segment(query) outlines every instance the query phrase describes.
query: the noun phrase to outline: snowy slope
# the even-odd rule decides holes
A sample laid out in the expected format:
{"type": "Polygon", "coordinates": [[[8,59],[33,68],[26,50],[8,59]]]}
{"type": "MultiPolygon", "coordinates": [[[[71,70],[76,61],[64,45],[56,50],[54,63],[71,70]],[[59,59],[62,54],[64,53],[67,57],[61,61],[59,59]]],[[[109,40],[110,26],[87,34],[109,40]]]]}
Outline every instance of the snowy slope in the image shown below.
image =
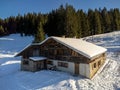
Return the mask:
{"type": "MultiPolygon", "coordinates": [[[[75,76],[68,73],[56,71],[47,71],[47,70],[36,72],[35,73],[31,72],[20,71],[20,57],[14,57],[14,55],[20,51],[22,49],[28,44],[32,42],[33,38],[31,37],[21,37],[17,34],[12,34],[12,35],[0,38],[0,90],[116,90],[120,89],[120,45],[120,32],[113,32],[113,33],[101,35],[94,36],[94,40],[92,42],[101,46],[103,46],[107,48],[108,50],[107,54],[107,58],[108,64],[106,64],[104,68],[101,73],[100,71],[92,80],[90,80],[81,76],[75,76]]],[[[89,37],[88,36],[87,41],[91,41],[91,37],[89,37]]]]}

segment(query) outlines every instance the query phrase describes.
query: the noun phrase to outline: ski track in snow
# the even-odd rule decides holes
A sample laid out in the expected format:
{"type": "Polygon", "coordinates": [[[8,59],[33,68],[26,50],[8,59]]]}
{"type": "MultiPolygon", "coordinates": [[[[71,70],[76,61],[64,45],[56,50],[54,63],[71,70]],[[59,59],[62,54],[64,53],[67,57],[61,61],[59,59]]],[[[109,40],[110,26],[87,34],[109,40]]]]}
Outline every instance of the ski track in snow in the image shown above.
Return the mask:
{"type": "Polygon", "coordinates": [[[33,38],[34,37],[21,37],[17,34],[13,34],[9,36],[7,36],[0,38],[0,89],[3,90],[120,90],[120,30],[119,32],[115,32],[106,34],[98,35],[93,36],[92,38],[94,38],[93,40],[89,37],[84,38],[85,40],[96,44],[107,48],[108,49],[107,56],[108,61],[106,60],[107,65],[106,63],[105,65],[97,74],[92,80],[85,78],[81,76],[75,76],[69,73],[62,72],[58,71],[49,71],[45,70],[33,73],[34,72],[30,72],[20,71],[20,57],[14,57],[17,53],[27,45],[32,42],[33,38]]]}

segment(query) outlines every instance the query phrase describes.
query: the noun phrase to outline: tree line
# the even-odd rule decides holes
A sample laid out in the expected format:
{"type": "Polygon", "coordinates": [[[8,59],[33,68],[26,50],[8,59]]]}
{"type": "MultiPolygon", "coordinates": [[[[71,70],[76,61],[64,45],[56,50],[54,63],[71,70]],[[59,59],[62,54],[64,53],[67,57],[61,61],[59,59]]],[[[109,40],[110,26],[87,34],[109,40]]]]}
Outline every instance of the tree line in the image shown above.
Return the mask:
{"type": "Polygon", "coordinates": [[[93,9],[95,10],[90,9],[86,12],[81,9],[75,10],[75,8],[71,5],[66,4],[65,6],[61,5],[58,9],[53,10],[50,12],[45,14],[39,13],[28,13],[24,15],[23,16],[19,14],[16,16],[11,16],[5,19],[0,19],[0,36],[7,35],[14,33],[20,33],[21,36],[25,36],[32,35],[35,37],[35,41],[39,42],[42,39],[40,38],[44,39],[46,33],[49,36],[62,36],[71,37],[75,37],[79,38],[97,34],[107,33],[113,31],[120,30],[120,10],[117,8],[112,9],[108,10],[104,7],[103,9],[93,9]]]}

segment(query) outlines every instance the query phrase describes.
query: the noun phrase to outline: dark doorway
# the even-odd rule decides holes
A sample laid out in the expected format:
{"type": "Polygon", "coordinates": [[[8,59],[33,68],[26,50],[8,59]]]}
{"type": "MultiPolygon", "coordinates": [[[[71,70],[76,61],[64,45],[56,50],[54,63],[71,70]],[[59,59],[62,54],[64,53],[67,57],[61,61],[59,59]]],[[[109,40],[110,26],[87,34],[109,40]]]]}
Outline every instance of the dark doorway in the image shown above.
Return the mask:
{"type": "Polygon", "coordinates": [[[79,75],[79,64],[77,63],[75,63],[75,74],[79,75]]]}

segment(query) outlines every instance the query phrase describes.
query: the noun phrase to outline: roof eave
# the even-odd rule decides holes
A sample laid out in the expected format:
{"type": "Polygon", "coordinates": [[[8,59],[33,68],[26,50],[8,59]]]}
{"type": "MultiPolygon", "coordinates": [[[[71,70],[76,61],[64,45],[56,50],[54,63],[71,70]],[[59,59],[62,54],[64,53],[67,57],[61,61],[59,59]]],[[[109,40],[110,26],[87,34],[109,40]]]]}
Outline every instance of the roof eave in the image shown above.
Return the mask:
{"type": "Polygon", "coordinates": [[[27,46],[15,55],[15,57],[20,56],[21,56],[21,55],[25,50],[31,46],[32,46],[32,44],[28,44],[27,46]]]}
{"type": "Polygon", "coordinates": [[[48,38],[44,40],[40,43],[33,43],[28,45],[23,49],[15,55],[15,57],[20,56],[21,56],[22,53],[31,46],[36,45],[40,45],[44,43],[46,41],[52,37],[48,37],[48,38]]]}
{"type": "Polygon", "coordinates": [[[89,59],[92,60],[99,56],[100,55],[107,52],[107,49],[104,50],[104,51],[96,55],[90,57],[89,59]]]}

